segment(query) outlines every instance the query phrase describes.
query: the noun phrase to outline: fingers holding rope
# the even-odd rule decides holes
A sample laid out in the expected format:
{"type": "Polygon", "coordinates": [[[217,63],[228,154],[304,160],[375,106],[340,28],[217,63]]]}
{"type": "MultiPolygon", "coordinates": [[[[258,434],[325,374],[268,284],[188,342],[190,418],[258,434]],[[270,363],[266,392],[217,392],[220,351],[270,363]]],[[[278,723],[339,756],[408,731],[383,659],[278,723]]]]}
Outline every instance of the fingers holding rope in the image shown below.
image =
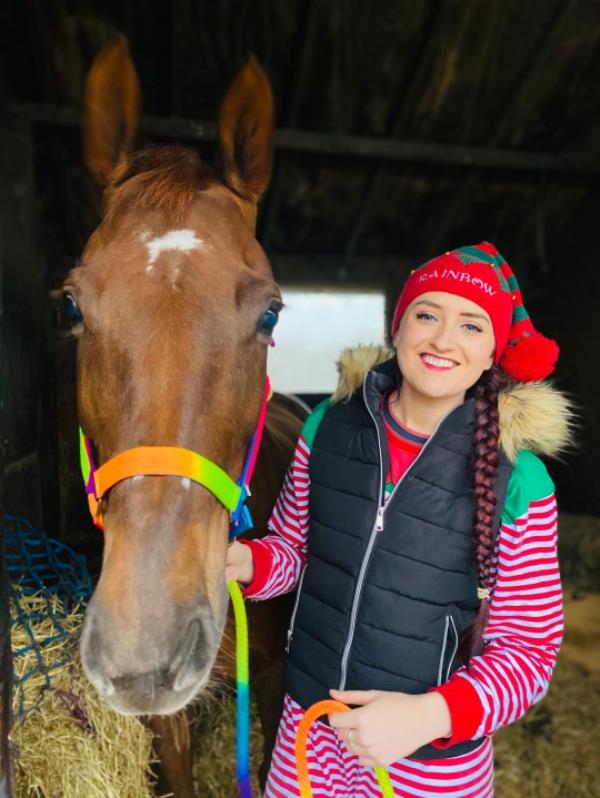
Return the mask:
{"type": "MultiPolygon", "coordinates": [[[[323,715],[329,715],[331,725],[341,717],[345,719],[349,718],[350,708],[339,701],[333,700],[325,700],[313,705],[305,712],[298,726],[295,744],[296,764],[301,798],[312,798],[307,759],[307,738],[310,727],[315,720],[323,715]]],[[[374,768],[376,778],[380,787],[382,798],[395,798],[389,775],[385,768],[377,767],[374,761],[367,757],[358,759],[361,765],[374,768]]],[[[356,727],[352,725],[345,725],[345,740],[348,745],[356,746],[356,727]]]]}
{"type": "Polygon", "coordinates": [[[338,730],[338,736],[345,744],[349,752],[357,757],[360,765],[366,767],[374,768],[378,766],[378,762],[369,755],[369,748],[361,740],[359,731],[355,726],[344,730],[338,730]]]}

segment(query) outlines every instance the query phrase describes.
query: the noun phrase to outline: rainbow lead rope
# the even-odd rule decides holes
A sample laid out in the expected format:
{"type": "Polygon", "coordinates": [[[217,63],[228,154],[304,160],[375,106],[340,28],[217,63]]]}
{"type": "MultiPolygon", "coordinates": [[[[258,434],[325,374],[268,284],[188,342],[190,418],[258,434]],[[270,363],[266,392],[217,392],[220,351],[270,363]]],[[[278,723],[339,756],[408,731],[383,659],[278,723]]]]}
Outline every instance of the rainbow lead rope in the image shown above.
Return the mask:
{"type": "MultiPolygon", "coordinates": [[[[236,632],[236,677],[237,699],[236,738],[236,765],[239,794],[240,798],[252,798],[250,781],[249,748],[250,725],[249,672],[248,627],[243,597],[238,583],[232,580],[227,583],[233,607],[236,632]]],[[[298,727],[295,745],[296,761],[301,798],[312,798],[307,760],[307,738],[310,727],[317,718],[330,712],[349,711],[349,707],[335,700],[325,700],[315,704],[306,711],[298,727]]],[[[394,798],[393,788],[386,769],[381,767],[374,770],[383,798],[394,798]]]]}
{"type": "MultiPolygon", "coordinates": [[[[311,725],[318,717],[333,712],[350,711],[348,706],[337,701],[331,700],[323,700],[311,706],[305,713],[298,727],[295,745],[296,762],[301,798],[312,798],[307,759],[307,737],[311,725]]],[[[393,788],[387,770],[382,767],[378,767],[374,771],[381,790],[382,798],[394,798],[393,788]]]]}
{"type": "Polygon", "coordinates": [[[236,632],[236,680],[237,696],[236,731],[236,765],[239,794],[240,798],[252,798],[250,779],[249,750],[250,724],[249,675],[248,633],[247,620],[243,597],[238,583],[232,580],[227,583],[233,607],[236,632]]]}

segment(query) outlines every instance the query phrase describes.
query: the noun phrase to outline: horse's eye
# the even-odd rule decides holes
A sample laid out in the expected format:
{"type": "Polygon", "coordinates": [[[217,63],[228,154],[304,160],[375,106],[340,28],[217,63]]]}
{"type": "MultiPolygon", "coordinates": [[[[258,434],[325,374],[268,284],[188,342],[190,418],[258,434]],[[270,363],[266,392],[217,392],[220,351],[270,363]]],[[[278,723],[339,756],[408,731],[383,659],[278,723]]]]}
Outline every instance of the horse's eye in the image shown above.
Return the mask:
{"type": "Polygon", "coordinates": [[[65,293],[63,296],[63,307],[66,320],[72,327],[82,322],[83,319],[82,314],[73,295],[69,293],[65,293]]]}
{"type": "Polygon", "coordinates": [[[263,315],[261,318],[258,326],[259,332],[270,336],[272,333],[279,319],[279,314],[282,306],[276,304],[272,304],[263,315]]]}

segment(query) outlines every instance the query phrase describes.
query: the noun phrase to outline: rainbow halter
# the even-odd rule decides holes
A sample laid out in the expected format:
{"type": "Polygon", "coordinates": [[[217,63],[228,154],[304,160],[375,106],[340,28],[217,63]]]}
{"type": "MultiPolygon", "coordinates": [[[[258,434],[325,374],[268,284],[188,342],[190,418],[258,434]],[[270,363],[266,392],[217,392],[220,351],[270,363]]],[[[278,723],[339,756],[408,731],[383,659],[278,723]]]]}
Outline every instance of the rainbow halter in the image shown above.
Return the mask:
{"type": "Polygon", "coordinates": [[[249,486],[256,462],[265,423],[267,406],[271,393],[271,386],[267,376],[257,426],[249,446],[241,475],[236,483],[229,475],[214,462],[194,451],[180,447],[146,446],[134,447],[119,453],[98,468],[95,464],[91,440],[79,428],[80,463],[91,515],[95,525],[103,530],[102,500],[114,485],[128,478],[138,476],[157,475],[186,477],[208,489],[230,514],[230,541],[253,526],[251,514],[246,502],[251,493],[249,486]]]}

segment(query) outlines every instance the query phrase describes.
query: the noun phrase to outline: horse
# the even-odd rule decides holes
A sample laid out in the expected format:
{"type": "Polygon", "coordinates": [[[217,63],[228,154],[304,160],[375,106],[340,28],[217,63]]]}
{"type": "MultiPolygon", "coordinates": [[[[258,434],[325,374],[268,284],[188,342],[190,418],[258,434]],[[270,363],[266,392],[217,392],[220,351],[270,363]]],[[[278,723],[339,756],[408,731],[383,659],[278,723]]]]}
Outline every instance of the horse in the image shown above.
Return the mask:
{"type": "MultiPolygon", "coordinates": [[[[265,389],[267,352],[282,302],[268,259],[255,237],[257,206],[269,183],[272,158],[272,97],[269,82],[253,56],[240,68],[221,101],[217,127],[218,156],[211,166],[190,149],[174,145],[139,146],[140,87],[125,39],[120,38],[97,55],[87,76],[84,109],[84,160],[104,188],[104,216],[62,286],[65,306],[77,339],[77,401],[80,426],[93,444],[98,466],[131,447],[181,447],[199,453],[236,481],[259,417],[265,389]]],[[[119,713],[149,716],[164,769],[159,787],[184,798],[192,795],[189,733],[181,711],[214,680],[234,676],[233,632],[224,573],[230,516],[211,491],[183,476],[137,476],[119,481],[100,501],[105,541],[100,576],[86,611],[79,654],[85,674],[104,699],[119,713]]],[[[260,775],[264,783],[283,701],[281,667],[292,596],[248,604],[251,679],[265,740],[260,775]]],[[[255,525],[253,535],[264,535],[306,412],[288,398],[275,394],[269,404],[250,500],[255,525]]]]}

